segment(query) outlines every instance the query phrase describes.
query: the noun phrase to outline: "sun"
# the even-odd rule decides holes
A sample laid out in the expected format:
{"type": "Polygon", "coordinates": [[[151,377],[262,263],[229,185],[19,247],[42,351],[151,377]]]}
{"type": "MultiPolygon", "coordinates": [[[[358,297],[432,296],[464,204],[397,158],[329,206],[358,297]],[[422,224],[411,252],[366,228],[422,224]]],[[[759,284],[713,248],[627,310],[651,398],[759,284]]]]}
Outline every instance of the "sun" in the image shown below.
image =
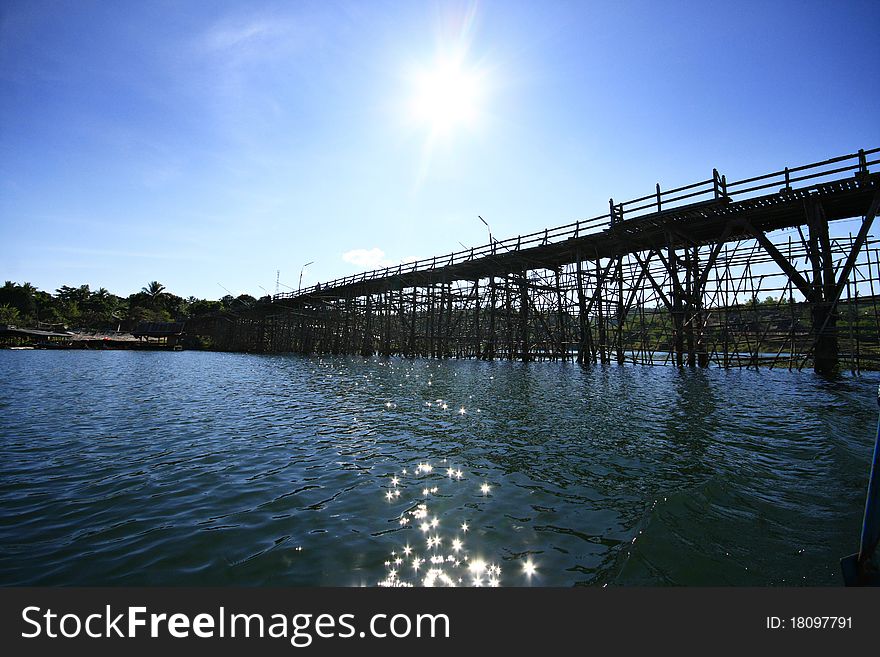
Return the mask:
{"type": "Polygon", "coordinates": [[[485,85],[484,77],[478,69],[469,67],[461,55],[439,56],[430,67],[417,70],[413,77],[413,95],[411,105],[411,116],[416,123],[429,128],[434,136],[448,135],[459,128],[474,128],[481,114],[485,85]]]}

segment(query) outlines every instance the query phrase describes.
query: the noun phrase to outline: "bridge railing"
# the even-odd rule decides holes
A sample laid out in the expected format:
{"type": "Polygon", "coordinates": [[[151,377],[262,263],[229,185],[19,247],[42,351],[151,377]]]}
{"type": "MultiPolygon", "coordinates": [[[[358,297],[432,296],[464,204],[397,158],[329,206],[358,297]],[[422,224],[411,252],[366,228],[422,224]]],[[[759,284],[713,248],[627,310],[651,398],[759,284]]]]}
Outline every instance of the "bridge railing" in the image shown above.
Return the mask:
{"type": "Polygon", "coordinates": [[[320,285],[304,288],[299,292],[274,294],[273,300],[288,299],[371,280],[436,269],[486,257],[558,242],[598,232],[622,222],[695,204],[737,201],[766,194],[771,189],[783,193],[794,189],[792,185],[810,180],[810,184],[799,188],[817,186],[835,179],[848,172],[854,172],[856,176],[868,174],[870,166],[880,163],[880,147],[817,162],[731,182],[715,170],[709,179],[667,190],[661,190],[658,182],[653,193],[636,199],[617,203],[610,199],[608,213],[504,240],[493,240],[488,244],[440,256],[422,259],[335,279],[320,285]]]}
{"type": "Polygon", "coordinates": [[[869,166],[880,163],[876,156],[880,151],[880,147],[869,150],[861,150],[857,153],[833,158],[820,162],[791,168],[787,167],[779,171],[730,183],[727,186],[731,197],[758,196],[760,192],[770,189],[777,189],[780,193],[793,190],[792,184],[808,181],[812,181],[810,186],[840,178],[843,173],[853,172],[857,175],[869,173],[869,166]]]}

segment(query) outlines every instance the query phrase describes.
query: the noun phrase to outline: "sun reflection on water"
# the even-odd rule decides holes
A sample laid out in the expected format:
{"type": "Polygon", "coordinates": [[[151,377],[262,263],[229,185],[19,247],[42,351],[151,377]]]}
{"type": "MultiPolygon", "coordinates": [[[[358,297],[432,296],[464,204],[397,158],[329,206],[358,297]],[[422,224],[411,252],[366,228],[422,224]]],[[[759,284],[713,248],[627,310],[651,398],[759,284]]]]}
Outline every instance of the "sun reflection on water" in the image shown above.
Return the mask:
{"type": "MultiPolygon", "coordinates": [[[[476,539],[465,541],[464,535],[470,530],[469,520],[451,519],[429,507],[428,497],[441,495],[441,487],[423,479],[442,477],[448,487],[468,486],[464,472],[459,468],[448,467],[435,473],[433,464],[419,461],[409,476],[406,468],[387,479],[391,487],[384,493],[386,500],[393,502],[399,499],[408,482],[421,492],[421,499],[401,514],[397,522],[403,531],[420,531],[421,541],[408,540],[392,551],[384,563],[386,576],[377,584],[382,587],[445,586],[501,587],[503,573],[500,562],[489,560],[479,552],[476,539]],[[413,545],[423,545],[421,550],[413,545]]],[[[538,570],[530,557],[521,563],[521,574],[525,581],[508,576],[509,583],[516,585],[528,584],[538,570]]],[[[477,490],[485,497],[492,488],[485,481],[477,490]]],[[[443,493],[456,492],[444,489],[443,493]]]]}

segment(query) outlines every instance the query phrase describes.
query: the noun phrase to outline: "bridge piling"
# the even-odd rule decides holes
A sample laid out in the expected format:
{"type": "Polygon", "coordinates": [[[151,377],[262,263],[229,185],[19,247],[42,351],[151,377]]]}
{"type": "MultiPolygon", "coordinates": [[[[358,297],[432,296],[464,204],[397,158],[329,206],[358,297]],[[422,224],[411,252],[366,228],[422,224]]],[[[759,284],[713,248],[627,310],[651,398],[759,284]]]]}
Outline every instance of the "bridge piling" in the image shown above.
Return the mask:
{"type": "Polygon", "coordinates": [[[600,281],[600,262],[597,258],[596,265],[596,285],[595,292],[596,298],[597,320],[598,342],[597,348],[599,360],[602,364],[606,364],[610,362],[610,358],[607,343],[607,329],[606,320],[605,301],[603,297],[603,285],[612,263],[610,262],[604,271],[600,281]]]}
{"type": "Polygon", "coordinates": [[[494,360],[496,353],[496,337],[495,333],[496,311],[496,291],[495,276],[489,277],[489,327],[486,348],[483,354],[483,360],[494,360]]]}
{"type": "Polygon", "coordinates": [[[880,148],[732,182],[715,170],[710,180],[663,191],[658,183],[646,197],[619,204],[609,200],[608,215],[505,240],[493,240],[485,247],[349,277],[258,304],[192,323],[192,331],[209,338],[214,348],[243,351],[365,354],[523,360],[565,360],[576,357],[578,363],[671,363],[678,367],[708,367],[811,366],[818,372],[831,375],[846,364],[851,371],[880,367],[880,313],[878,307],[880,269],[874,265],[879,245],[868,233],[880,201],[880,174],[872,173],[880,148]],[[865,217],[857,237],[836,235],[830,227],[835,220],[865,217]],[[801,239],[778,235],[782,228],[797,231],[801,239]]]}
{"type": "Polygon", "coordinates": [[[816,246],[814,253],[814,275],[817,275],[812,309],[813,329],[816,337],[815,344],[814,370],[821,374],[835,374],[838,368],[837,312],[832,300],[835,286],[833,263],[827,222],[820,202],[814,201],[808,205],[808,217],[811,240],[816,246]],[[815,230],[816,238],[812,237],[815,230]]]}
{"type": "Polygon", "coordinates": [[[472,344],[472,352],[471,356],[475,358],[480,358],[482,353],[481,348],[480,319],[481,308],[479,279],[473,280],[473,290],[474,304],[472,324],[472,331],[473,335],[472,344]]]}
{"type": "Polygon", "coordinates": [[[520,353],[520,357],[523,362],[527,362],[531,359],[530,355],[529,332],[529,302],[527,272],[523,270],[520,275],[520,353]]]}
{"type": "Polygon", "coordinates": [[[625,313],[624,302],[623,254],[618,254],[616,258],[616,276],[617,290],[616,327],[615,350],[616,360],[619,365],[624,364],[624,350],[623,337],[625,313]]]}
{"type": "Polygon", "coordinates": [[[577,362],[580,364],[588,364],[592,360],[590,351],[588,318],[586,308],[586,296],[584,292],[583,278],[584,274],[582,266],[582,257],[579,250],[576,257],[576,283],[579,313],[578,317],[579,329],[579,336],[577,362]]]}

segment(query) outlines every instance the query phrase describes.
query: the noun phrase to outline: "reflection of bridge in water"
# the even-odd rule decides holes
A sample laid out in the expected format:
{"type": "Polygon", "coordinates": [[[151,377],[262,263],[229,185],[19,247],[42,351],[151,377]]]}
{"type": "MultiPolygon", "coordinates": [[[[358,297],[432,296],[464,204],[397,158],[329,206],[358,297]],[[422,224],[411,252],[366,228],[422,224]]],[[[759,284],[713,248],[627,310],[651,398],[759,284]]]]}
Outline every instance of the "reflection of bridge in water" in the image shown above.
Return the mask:
{"type": "Polygon", "coordinates": [[[880,368],[880,262],[878,244],[868,235],[880,202],[880,173],[872,173],[880,148],[732,182],[714,170],[710,179],[675,189],[661,191],[624,203],[609,202],[608,214],[468,250],[350,276],[200,321],[192,330],[210,339],[215,348],[242,351],[520,359],[574,359],[583,363],[625,362],[734,367],[766,365],[833,371],[841,364],[853,370],[880,368]],[[830,235],[829,223],[847,218],[863,218],[856,235],[830,235]]]}

